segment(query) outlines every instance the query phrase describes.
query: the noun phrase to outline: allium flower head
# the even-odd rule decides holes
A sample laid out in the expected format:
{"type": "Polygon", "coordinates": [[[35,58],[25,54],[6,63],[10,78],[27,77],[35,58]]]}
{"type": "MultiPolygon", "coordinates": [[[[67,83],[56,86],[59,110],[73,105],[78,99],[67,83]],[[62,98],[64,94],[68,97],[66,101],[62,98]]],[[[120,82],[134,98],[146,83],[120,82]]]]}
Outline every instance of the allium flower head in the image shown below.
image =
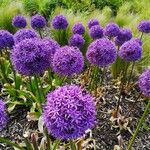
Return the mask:
{"type": "Polygon", "coordinates": [[[110,24],[107,24],[104,30],[105,37],[106,36],[107,36],[111,38],[112,37],[117,37],[115,36],[119,35],[120,31],[119,26],[117,24],[113,23],[108,23],[110,24]]]}
{"type": "Polygon", "coordinates": [[[65,16],[63,15],[59,15],[55,16],[52,20],[52,25],[54,29],[60,29],[65,30],[68,26],[68,22],[65,16]]]}
{"type": "Polygon", "coordinates": [[[47,47],[48,47],[42,40],[34,39],[26,39],[15,45],[11,53],[11,56],[12,62],[16,71],[17,71],[21,74],[25,75],[30,76],[43,73],[44,71],[50,67],[51,60],[50,58],[51,54],[51,50],[50,52],[47,47]]]}
{"type": "Polygon", "coordinates": [[[125,42],[131,39],[132,37],[132,33],[130,29],[124,28],[122,29],[120,29],[120,33],[118,35],[115,40],[115,44],[119,46],[120,46],[125,42]]]}
{"type": "Polygon", "coordinates": [[[71,46],[75,46],[79,48],[81,48],[83,45],[85,41],[83,37],[81,36],[83,35],[75,34],[74,35],[73,34],[69,40],[69,45],[71,46]]]}
{"type": "Polygon", "coordinates": [[[46,25],[46,19],[42,16],[37,14],[37,15],[32,16],[31,21],[31,27],[34,29],[40,29],[45,27],[46,25]]]}
{"type": "Polygon", "coordinates": [[[103,36],[103,28],[101,26],[97,25],[93,26],[90,28],[90,34],[91,38],[95,40],[96,39],[102,38],[103,36]]]}
{"type": "Polygon", "coordinates": [[[140,59],[142,55],[142,48],[139,43],[134,40],[130,40],[130,41],[125,42],[121,47],[119,51],[119,55],[123,60],[130,61],[135,61],[140,59]]]}
{"type": "Polygon", "coordinates": [[[150,97],[150,69],[147,69],[147,70],[143,72],[139,78],[138,84],[140,89],[143,93],[145,96],[150,97]]]}
{"type": "Polygon", "coordinates": [[[72,76],[73,74],[80,73],[82,70],[84,65],[84,61],[83,56],[79,49],[76,47],[65,46],[58,49],[57,49],[54,55],[53,60],[53,68],[54,72],[58,73],[59,75],[66,76],[72,76]]]}
{"type": "Polygon", "coordinates": [[[22,16],[20,15],[15,16],[12,20],[12,24],[14,27],[21,28],[25,28],[27,25],[26,19],[22,16]]]}
{"type": "Polygon", "coordinates": [[[84,34],[85,30],[85,28],[81,23],[77,23],[73,26],[72,30],[73,34],[80,34],[80,35],[84,34]]]}
{"type": "Polygon", "coordinates": [[[21,29],[19,30],[15,33],[14,38],[16,44],[26,39],[38,38],[38,34],[33,30],[29,29],[21,29]]]}
{"type": "Polygon", "coordinates": [[[14,40],[13,35],[6,30],[0,30],[0,49],[8,48],[12,48],[14,44],[14,40]]]}
{"type": "Polygon", "coordinates": [[[43,114],[44,122],[50,134],[59,139],[66,140],[72,139],[76,139],[84,135],[85,131],[93,127],[96,121],[96,111],[93,97],[85,90],[81,89],[79,86],[73,85],[67,85],[58,88],[54,91],[50,92],[47,96],[47,101],[45,106],[43,109],[44,113],[43,114]]]}
{"type": "Polygon", "coordinates": [[[92,20],[89,20],[88,24],[89,30],[92,26],[99,25],[99,21],[96,19],[91,19],[92,20]]]}
{"type": "Polygon", "coordinates": [[[145,21],[141,21],[138,26],[137,28],[140,32],[149,33],[150,33],[150,20],[143,20],[145,21]]]}
{"type": "Polygon", "coordinates": [[[0,131],[6,126],[8,118],[6,111],[6,107],[4,102],[0,99],[0,131]]]}
{"type": "Polygon", "coordinates": [[[91,43],[88,48],[86,55],[87,58],[90,63],[96,65],[100,67],[104,67],[109,65],[113,63],[116,59],[117,55],[117,51],[114,44],[113,43],[113,42],[107,39],[103,38],[104,39],[99,39],[91,43]]]}
{"type": "Polygon", "coordinates": [[[138,42],[141,47],[143,44],[140,38],[132,38],[134,39],[130,39],[137,42],[137,44],[138,42]]]}

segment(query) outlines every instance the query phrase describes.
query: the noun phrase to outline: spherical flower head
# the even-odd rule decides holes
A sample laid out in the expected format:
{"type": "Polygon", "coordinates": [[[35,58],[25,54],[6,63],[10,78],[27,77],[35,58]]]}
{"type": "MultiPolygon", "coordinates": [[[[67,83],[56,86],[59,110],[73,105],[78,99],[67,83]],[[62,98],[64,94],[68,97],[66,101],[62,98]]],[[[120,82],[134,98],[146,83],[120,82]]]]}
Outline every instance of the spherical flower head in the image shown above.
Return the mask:
{"type": "Polygon", "coordinates": [[[137,29],[141,32],[146,33],[150,33],[150,20],[143,20],[145,21],[141,21],[138,26],[137,29]]]}
{"type": "Polygon", "coordinates": [[[132,40],[137,42],[141,47],[143,44],[140,38],[133,38],[132,40]]]}
{"type": "Polygon", "coordinates": [[[92,26],[99,25],[99,21],[96,19],[91,19],[92,20],[89,20],[88,24],[89,30],[92,26]]]}
{"type": "Polygon", "coordinates": [[[14,40],[13,35],[6,30],[0,30],[0,49],[8,48],[12,48],[14,44],[14,40]]]}
{"type": "Polygon", "coordinates": [[[142,74],[141,74],[139,78],[138,83],[140,89],[143,93],[145,96],[150,97],[150,69],[145,70],[142,74]]]}
{"type": "Polygon", "coordinates": [[[16,44],[22,41],[23,40],[27,39],[38,38],[38,35],[34,30],[30,29],[21,29],[17,31],[14,36],[15,44],[16,44]]]}
{"type": "Polygon", "coordinates": [[[93,26],[90,28],[90,34],[91,38],[95,40],[96,39],[102,38],[103,36],[103,28],[101,26],[97,25],[93,26]]]}
{"type": "Polygon", "coordinates": [[[110,24],[107,24],[104,30],[104,35],[107,36],[111,38],[112,37],[117,37],[115,36],[119,35],[120,31],[119,26],[117,24],[113,23],[108,23],[110,24]]]}
{"type": "Polygon", "coordinates": [[[53,60],[53,71],[59,74],[59,75],[66,76],[72,76],[72,75],[80,73],[82,71],[84,64],[84,59],[82,54],[78,48],[76,47],[65,46],[58,49],[57,49],[54,55],[53,60]]]}
{"type": "Polygon", "coordinates": [[[73,27],[72,30],[73,34],[78,34],[83,35],[85,31],[85,27],[80,23],[76,23],[73,27]]]}
{"type": "Polygon", "coordinates": [[[25,28],[27,25],[26,19],[22,16],[20,15],[15,16],[12,20],[12,24],[14,27],[21,28],[25,28]]]}
{"type": "Polygon", "coordinates": [[[67,85],[58,88],[54,91],[49,93],[47,96],[47,101],[45,106],[43,109],[44,113],[43,114],[44,122],[50,134],[51,134],[56,138],[64,140],[75,139],[76,139],[84,135],[85,131],[93,127],[96,121],[96,111],[94,102],[94,98],[85,90],[80,88],[79,86],[73,85],[67,85]]]}
{"type": "Polygon", "coordinates": [[[43,72],[49,68],[50,68],[51,61],[50,56],[51,56],[51,52],[47,50],[47,46],[48,47],[42,40],[34,39],[26,39],[15,45],[11,53],[11,59],[14,67],[17,72],[23,75],[30,76],[32,76],[38,74],[42,74],[43,72]]]}
{"type": "Polygon", "coordinates": [[[109,65],[115,62],[115,61],[117,57],[117,51],[115,46],[112,41],[111,41],[107,39],[103,38],[104,39],[99,39],[91,43],[88,48],[86,55],[87,58],[90,63],[98,66],[99,67],[104,67],[109,65]]]}
{"type": "Polygon", "coordinates": [[[63,15],[59,15],[55,16],[52,20],[52,25],[54,29],[65,30],[68,26],[68,22],[65,16],[63,15]]]}
{"type": "Polygon", "coordinates": [[[0,101],[0,131],[6,126],[8,118],[6,111],[6,107],[5,104],[2,100],[1,98],[0,101]]]}
{"type": "Polygon", "coordinates": [[[120,31],[118,35],[115,40],[115,44],[118,46],[120,46],[125,42],[131,39],[132,37],[132,33],[130,29],[124,28],[125,29],[120,29],[120,31]]]}
{"type": "Polygon", "coordinates": [[[32,16],[31,21],[31,27],[34,29],[41,29],[45,27],[46,25],[46,19],[42,16],[37,14],[37,15],[32,16]]]}
{"type": "Polygon", "coordinates": [[[74,35],[73,34],[69,40],[69,44],[70,46],[74,46],[80,48],[83,46],[85,41],[83,37],[81,36],[83,35],[75,34],[74,35]]]}
{"type": "Polygon", "coordinates": [[[121,47],[119,51],[119,55],[121,58],[122,59],[126,61],[133,61],[133,62],[138,60],[141,59],[142,53],[142,48],[139,44],[139,42],[138,44],[135,40],[132,40],[125,42],[121,47]]]}

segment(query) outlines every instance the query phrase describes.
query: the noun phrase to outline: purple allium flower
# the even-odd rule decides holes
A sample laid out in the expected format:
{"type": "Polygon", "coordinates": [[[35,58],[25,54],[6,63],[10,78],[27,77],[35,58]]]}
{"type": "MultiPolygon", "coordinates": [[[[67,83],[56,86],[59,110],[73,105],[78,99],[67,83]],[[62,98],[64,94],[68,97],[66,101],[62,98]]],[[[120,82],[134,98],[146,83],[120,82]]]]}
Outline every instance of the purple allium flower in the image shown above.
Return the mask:
{"type": "Polygon", "coordinates": [[[34,30],[30,29],[21,29],[19,30],[15,33],[14,38],[16,44],[22,41],[22,40],[34,38],[38,38],[38,35],[34,30]]]}
{"type": "Polygon", "coordinates": [[[0,131],[6,126],[8,118],[6,111],[6,107],[5,104],[2,100],[1,98],[0,101],[0,131]]]}
{"type": "Polygon", "coordinates": [[[69,40],[69,45],[71,46],[75,46],[79,48],[81,48],[84,44],[85,41],[83,37],[81,36],[83,35],[75,34],[74,35],[73,34],[69,40]]]}
{"type": "Polygon", "coordinates": [[[119,35],[120,31],[119,26],[117,24],[113,23],[108,23],[110,24],[107,24],[104,30],[105,37],[106,36],[107,36],[111,38],[111,37],[115,37],[119,35]]]}
{"type": "Polygon", "coordinates": [[[13,35],[6,30],[0,30],[0,49],[8,48],[12,48],[14,44],[14,40],[13,35]]]}
{"type": "Polygon", "coordinates": [[[99,21],[96,19],[91,19],[92,20],[89,20],[88,24],[89,30],[92,26],[99,25],[99,21]]]}
{"type": "Polygon", "coordinates": [[[14,27],[21,28],[25,28],[27,25],[26,19],[22,16],[20,15],[15,16],[12,20],[12,24],[14,27]]]}
{"type": "Polygon", "coordinates": [[[31,27],[34,29],[40,29],[45,27],[46,25],[46,19],[42,16],[37,14],[37,15],[32,16],[31,21],[31,27]]]}
{"type": "Polygon", "coordinates": [[[68,26],[68,22],[65,16],[63,15],[59,15],[55,16],[52,20],[52,25],[54,29],[60,29],[65,30],[68,26]]]}
{"type": "Polygon", "coordinates": [[[141,21],[138,26],[137,28],[140,32],[149,33],[150,33],[150,20],[143,20],[145,21],[141,21]]]}
{"type": "Polygon", "coordinates": [[[142,74],[141,74],[139,78],[138,83],[140,89],[143,93],[144,95],[150,97],[150,69],[145,70],[142,74]]]}
{"type": "Polygon", "coordinates": [[[137,42],[137,44],[138,42],[141,47],[143,44],[140,38],[132,38],[134,39],[130,39],[137,42]]]}
{"type": "Polygon", "coordinates": [[[51,134],[56,138],[64,140],[75,139],[79,138],[79,137],[83,136],[86,130],[92,128],[96,122],[96,110],[94,102],[94,98],[85,90],[80,88],[79,86],[73,85],[67,85],[58,88],[47,95],[47,101],[45,106],[43,109],[44,112],[43,115],[44,122],[50,134],[51,134]]]}
{"type": "Polygon", "coordinates": [[[73,26],[72,30],[73,34],[80,34],[80,35],[84,34],[85,30],[85,28],[81,23],[77,23],[73,26]]]}
{"type": "Polygon", "coordinates": [[[119,46],[120,46],[125,42],[131,39],[132,37],[132,33],[130,29],[124,28],[122,29],[120,29],[120,33],[118,35],[115,40],[115,44],[119,46]]]}
{"type": "Polygon", "coordinates": [[[135,61],[140,59],[142,55],[142,48],[139,44],[139,43],[134,40],[130,40],[130,41],[125,42],[121,47],[119,51],[119,55],[123,60],[130,61],[135,61]]]}
{"type": "Polygon", "coordinates": [[[99,39],[95,41],[90,44],[87,51],[86,56],[89,62],[96,65],[100,67],[103,67],[107,66],[111,64],[116,60],[117,56],[117,51],[115,46],[112,41],[111,41],[107,39],[103,38],[104,39],[99,39]]]}
{"type": "Polygon", "coordinates": [[[95,40],[96,39],[102,38],[103,36],[103,28],[101,26],[97,25],[93,26],[90,28],[90,34],[91,38],[95,40]]]}
{"type": "Polygon", "coordinates": [[[71,76],[76,73],[80,73],[82,71],[84,64],[84,59],[82,54],[78,48],[76,47],[65,46],[58,49],[57,49],[54,55],[53,60],[53,68],[54,72],[58,73],[59,75],[66,76],[71,76]]]}
{"type": "Polygon", "coordinates": [[[42,74],[46,69],[50,68],[51,60],[51,51],[49,51],[47,47],[48,47],[46,43],[41,40],[37,39],[26,39],[15,45],[11,53],[11,57],[13,65],[16,71],[17,71],[21,74],[25,75],[30,76],[38,74],[42,74]]]}

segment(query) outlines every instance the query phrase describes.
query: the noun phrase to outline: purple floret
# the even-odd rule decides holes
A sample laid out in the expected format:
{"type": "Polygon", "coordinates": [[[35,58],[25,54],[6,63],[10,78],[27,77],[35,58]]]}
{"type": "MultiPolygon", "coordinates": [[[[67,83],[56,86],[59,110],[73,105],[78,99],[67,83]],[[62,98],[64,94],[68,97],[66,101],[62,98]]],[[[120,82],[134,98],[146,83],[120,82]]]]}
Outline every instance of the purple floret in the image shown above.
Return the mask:
{"type": "Polygon", "coordinates": [[[31,21],[31,27],[34,29],[41,29],[45,27],[46,25],[46,19],[42,16],[37,14],[37,15],[32,16],[31,21]]]}
{"type": "Polygon", "coordinates": [[[78,34],[83,35],[85,31],[85,27],[80,23],[76,23],[73,27],[72,30],[73,34],[78,34]]]}
{"type": "Polygon", "coordinates": [[[38,35],[34,30],[30,29],[21,29],[17,31],[14,36],[15,44],[16,44],[22,41],[23,40],[27,39],[38,38],[38,35]]]}
{"type": "Polygon", "coordinates": [[[6,30],[0,30],[0,49],[10,48],[11,49],[12,48],[14,44],[14,40],[13,35],[6,30]]]}
{"type": "Polygon", "coordinates": [[[132,37],[132,33],[130,29],[124,28],[122,29],[120,29],[120,33],[118,35],[115,39],[115,44],[118,46],[120,46],[127,41],[129,41],[132,37]]]}
{"type": "Polygon", "coordinates": [[[110,24],[107,24],[104,30],[104,35],[109,37],[109,38],[118,36],[120,32],[119,26],[117,24],[113,23],[108,23],[110,24]]]}
{"type": "Polygon", "coordinates": [[[89,30],[92,26],[99,25],[99,21],[96,19],[91,19],[92,20],[89,20],[88,24],[89,30]]]}
{"type": "Polygon", "coordinates": [[[141,21],[138,26],[137,29],[141,32],[146,33],[150,33],[150,20],[143,20],[145,21],[141,21]]]}
{"type": "Polygon", "coordinates": [[[49,49],[47,45],[42,40],[34,39],[26,39],[15,45],[11,53],[11,57],[13,65],[15,69],[19,73],[23,75],[30,76],[38,74],[42,74],[43,72],[49,68],[52,60],[51,59],[51,51],[47,50],[49,49]]]}
{"type": "Polygon", "coordinates": [[[97,25],[93,26],[90,28],[90,33],[89,33],[91,37],[91,38],[95,40],[96,39],[102,38],[103,36],[103,28],[101,26],[97,25]]]}
{"type": "Polygon", "coordinates": [[[70,46],[74,46],[80,48],[83,46],[85,41],[83,37],[81,36],[83,35],[75,34],[74,35],[73,34],[69,40],[69,44],[70,46]]]}
{"type": "Polygon", "coordinates": [[[84,135],[85,131],[89,129],[93,128],[96,122],[96,110],[95,106],[94,99],[86,90],[82,89],[78,86],[74,85],[67,85],[58,88],[47,95],[47,100],[46,104],[43,109],[43,119],[46,126],[50,135],[51,133],[55,138],[63,140],[76,139],[84,135]]]}
{"type": "Polygon", "coordinates": [[[6,111],[6,107],[5,104],[2,100],[1,98],[0,101],[0,131],[6,126],[8,118],[6,111]]]}
{"type": "Polygon", "coordinates": [[[141,47],[143,44],[140,38],[134,38],[130,40],[136,41],[141,47]]]}
{"type": "Polygon", "coordinates": [[[117,51],[115,46],[112,41],[111,41],[107,39],[103,38],[104,39],[99,39],[91,43],[88,48],[86,55],[87,58],[90,63],[96,65],[100,67],[104,67],[109,65],[115,62],[115,61],[117,57],[117,51]]]}
{"type": "Polygon", "coordinates": [[[141,59],[142,53],[142,48],[139,43],[134,40],[132,40],[125,42],[121,47],[119,52],[119,56],[124,60],[129,61],[136,61],[140,59],[141,59]]]}
{"type": "Polygon", "coordinates": [[[14,27],[21,28],[25,28],[27,25],[26,19],[22,16],[20,15],[15,16],[12,20],[12,24],[14,27]]]}
{"type": "Polygon", "coordinates": [[[72,75],[80,73],[82,70],[84,65],[84,61],[83,56],[79,49],[76,47],[65,46],[58,49],[57,49],[54,55],[53,60],[53,71],[59,74],[59,75],[66,76],[72,76],[72,75]]]}
{"type": "Polygon", "coordinates": [[[54,29],[60,29],[65,30],[68,26],[68,22],[65,16],[63,15],[59,15],[55,16],[52,20],[52,25],[54,29]]]}
{"type": "Polygon", "coordinates": [[[145,96],[150,97],[150,69],[147,69],[147,70],[143,72],[139,78],[138,83],[140,89],[143,93],[145,96]]]}

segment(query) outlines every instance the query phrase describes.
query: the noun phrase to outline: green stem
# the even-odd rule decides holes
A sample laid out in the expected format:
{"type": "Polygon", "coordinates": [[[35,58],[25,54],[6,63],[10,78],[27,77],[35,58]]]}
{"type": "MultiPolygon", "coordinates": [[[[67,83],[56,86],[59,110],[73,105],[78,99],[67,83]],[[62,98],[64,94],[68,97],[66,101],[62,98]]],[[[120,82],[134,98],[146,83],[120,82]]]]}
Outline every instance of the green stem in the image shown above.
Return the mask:
{"type": "Polygon", "coordinates": [[[135,131],[130,141],[129,140],[129,144],[127,150],[131,150],[133,144],[135,140],[142,125],[146,116],[147,116],[148,112],[150,108],[150,100],[149,98],[148,103],[144,111],[144,113],[143,113],[141,118],[135,131]]]}
{"type": "Polygon", "coordinates": [[[32,78],[33,77],[29,76],[30,88],[32,93],[35,94],[34,91],[32,83],[32,78]]]}
{"type": "Polygon", "coordinates": [[[56,140],[52,150],[56,150],[58,145],[59,145],[60,141],[61,140],[56,140]]]}
{"type": "Polygon", "coordinates": [[[144,33],[142,31],[140,38],[140,40],[142,40],[144,33]]]}
{"type": "Polygon", "coordinates": [[[71,139],[70,142],[70,146],[71,150],[76,150],[76,145],[75,144],[71,139]]]}
{"type": "Polygon", "coordinates": [[[103,84],[105,76],[106,68],[104,66],[102,73],[101,82],[101,86],[103,86],[103,84]]]}
{"type": "Polygon", "coordinates": [[[48,70],[48,78],[51,86],[51,90],[53,88],[52,81],[53,81],[52,74],[51,70],[48,70]]]}
{"type": "Polygon", "coordinates": [[[48,132],[48,131],[49,130],[45,129],[46,138],[47,142],[47,150],[51,150],[51,143],[50,138],[48,132]]]}
{"type": "Polygon", "coordinates": [[[41,40],[43,38],[42,34],[41,29],[38,30],[41,40]]]}

